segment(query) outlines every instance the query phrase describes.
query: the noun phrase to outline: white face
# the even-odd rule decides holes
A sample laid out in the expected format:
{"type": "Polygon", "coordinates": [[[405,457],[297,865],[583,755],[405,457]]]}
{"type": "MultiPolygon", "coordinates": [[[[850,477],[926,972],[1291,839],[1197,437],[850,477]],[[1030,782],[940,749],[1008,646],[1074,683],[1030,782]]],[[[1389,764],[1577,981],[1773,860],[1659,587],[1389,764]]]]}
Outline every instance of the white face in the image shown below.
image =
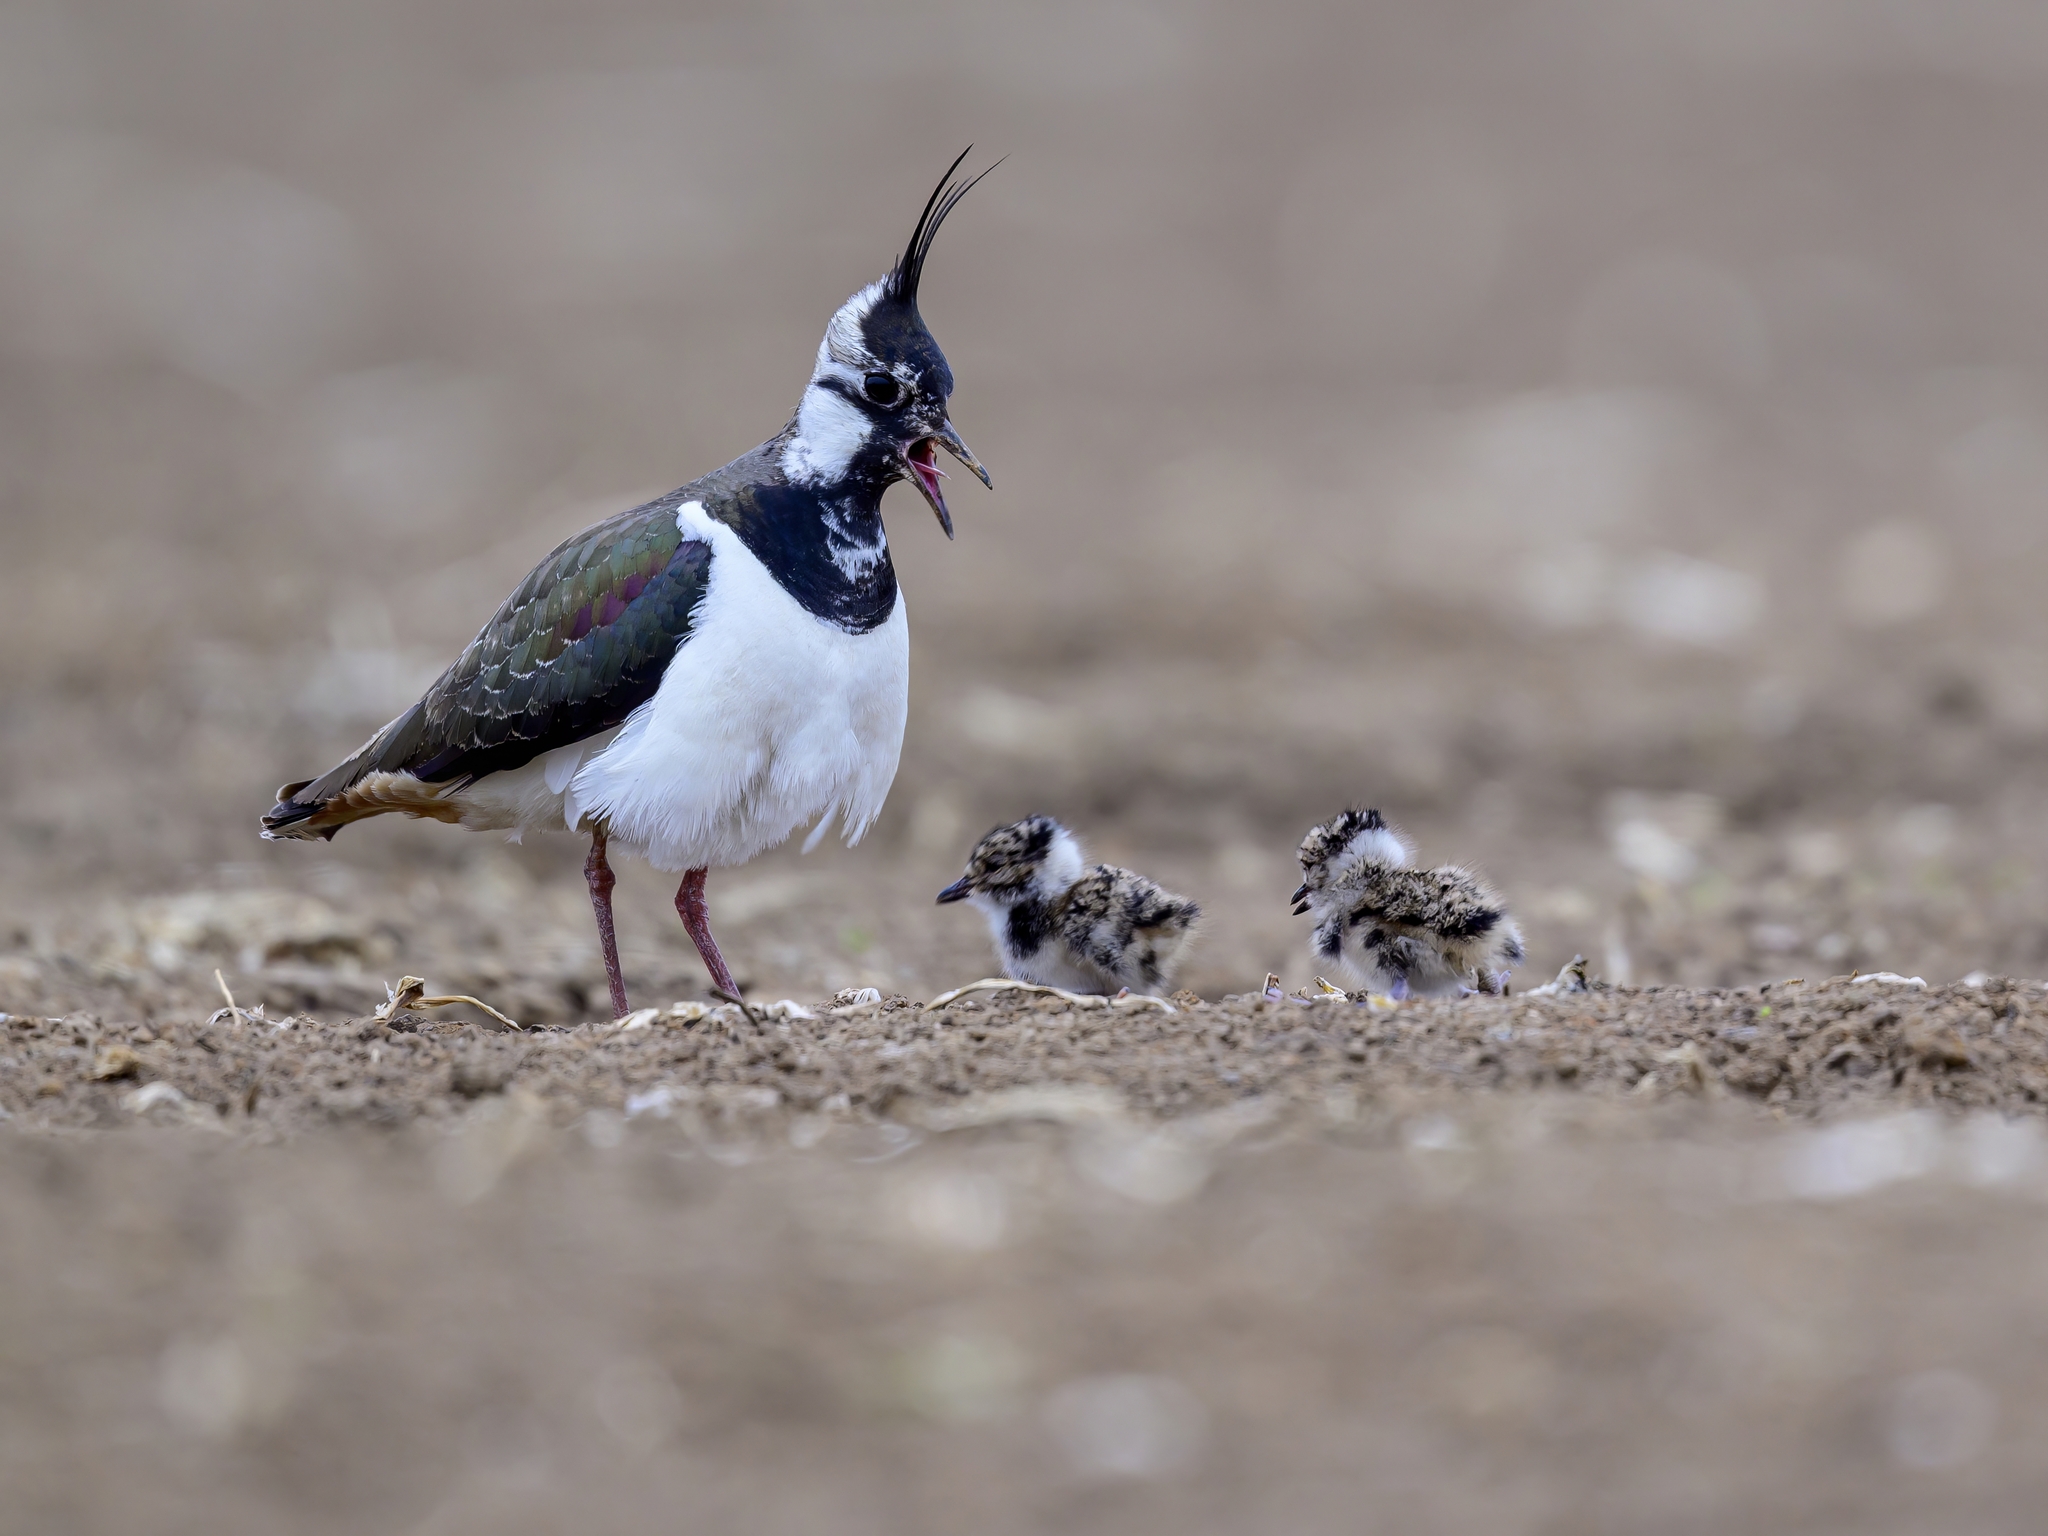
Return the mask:
{"type": "Polygon", "coordinates": [[[793,481],[808,484],[827,484],[840,478],[870,440],[875,427],[865,413],[834,390],[824,389],[814,381],[806,390],[797,411],[797,433],[783,449],[783,472],[793,481]]]}
{"type": "Polygon", "coordinates": [[[1034,878],[1033,885],[1042,895],[1053,896],[1065,891],[1079,879],[1084,869],[1084,857],[1081,847],[1071,833],[1062,827],[1055,835],[1047,851],[1046,859],[1034,878]]]}
{"type": "Polygon", "coordinates": [[[874,420],[846,395],[864,393],[871,375],[885,374],[896,380],[907,396],[918,383],[915,371],[906,363],[886,364],[871,353],[864,340],[863,323],[883,293],[884,283],[878,280],[850,297],[833,316],[820,343],[813,373],[797,412],[797,434],[784,451],[783,470],[793,480],[814,485],[838,479],[876,431],[874,420]],[[824,387],[827,380],[835,381],[841,388],[824,387]]]}
{"type": "Polygon", "coordinates": [[[843,479],[856,460],[900,458],[899,477],[913,478],[950,536],[950,521],[939,486],[944,477],[931,462],[941,440],[957,455],[958,443],[946,418],[952,378],[941,353],[913,308],[892,297],[885,280],[858,291],[832,316],[819,347],[812,375],[796,414],[795,431],[783,449],[783,471],[794,482],[819,485],[843,479]]]}

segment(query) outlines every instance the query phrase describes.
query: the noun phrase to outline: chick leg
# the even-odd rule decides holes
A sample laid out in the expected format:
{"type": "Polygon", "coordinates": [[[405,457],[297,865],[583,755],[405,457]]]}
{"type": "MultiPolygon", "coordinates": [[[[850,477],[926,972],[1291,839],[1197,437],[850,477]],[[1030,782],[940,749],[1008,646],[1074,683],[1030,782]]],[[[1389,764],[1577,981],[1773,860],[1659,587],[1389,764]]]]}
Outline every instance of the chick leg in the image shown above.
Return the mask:
{"type": "Polygon", "coordinates": [[[591,849],[583,868],[589,888],[606,971],[614,1017],[622,1017],[630,1010],[618,954],[611,899],[615,878],[606,858],[607,834],[603,827],[593,828],[591,849]]]}
{"type": "Polygon", "coordinates": [[[704,891],[708,869],[698,868],[686,872],[677,893],[676,904],[678,913],[710,974],[713,989],[736,1001],[740,999],[740,990],[722,956],[710,929],[704,891]]]}

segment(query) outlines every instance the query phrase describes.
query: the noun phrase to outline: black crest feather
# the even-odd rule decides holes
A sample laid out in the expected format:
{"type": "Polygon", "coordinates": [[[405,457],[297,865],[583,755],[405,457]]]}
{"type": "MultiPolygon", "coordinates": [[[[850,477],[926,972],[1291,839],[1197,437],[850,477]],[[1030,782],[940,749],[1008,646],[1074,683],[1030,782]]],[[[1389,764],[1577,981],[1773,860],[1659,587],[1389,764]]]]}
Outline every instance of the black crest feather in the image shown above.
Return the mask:
{"type": "Polygon", "coordinates": [[[972,149],[971,143],[948,168],[922,210],[909,242],[886,280],[886,296],[915,307],[924,264],[933,240],[941,224],[967,192],[999,164],[999,160],[974,177],[963,182],[954,180],[954,175],[972,149]]]}

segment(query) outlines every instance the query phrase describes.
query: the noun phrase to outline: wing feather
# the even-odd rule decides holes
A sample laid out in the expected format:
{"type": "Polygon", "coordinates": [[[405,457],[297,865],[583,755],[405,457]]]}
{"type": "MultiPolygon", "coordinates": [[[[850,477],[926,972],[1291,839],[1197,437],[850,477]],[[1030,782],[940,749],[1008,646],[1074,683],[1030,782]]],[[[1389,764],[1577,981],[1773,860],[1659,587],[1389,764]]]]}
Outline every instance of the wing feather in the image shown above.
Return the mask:
{"type": "Polygon", "coordinates": [[[682,536],[670,498],[601,523],[559,546],[529,574],[425,696],[347,761],[281,799],[263,821],[270,832],[315,818],[323,805],[372,773],[404,773],[428,785],[445,785],[517,768],[546,752],[618,726],[656,691],[669,663],[690,635],[694,611],[709,584],[711,546],[682,536]]]}

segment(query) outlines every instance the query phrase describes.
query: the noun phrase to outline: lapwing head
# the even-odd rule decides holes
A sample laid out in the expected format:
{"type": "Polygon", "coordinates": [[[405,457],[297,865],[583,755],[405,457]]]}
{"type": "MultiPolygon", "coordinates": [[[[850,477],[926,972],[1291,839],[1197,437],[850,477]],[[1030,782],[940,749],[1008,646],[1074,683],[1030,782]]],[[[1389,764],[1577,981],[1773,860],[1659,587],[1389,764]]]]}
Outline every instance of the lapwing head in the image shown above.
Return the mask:
{"type": "Polygon", "coordinates": [[[1290,898],[1295,916],[1311,911],[1314,896],[1320,895],[1353,869],[1367,863],[1398,869],[1407,867],[1413,854],[1399,833],[1387,823],[1376,808],[1361,810],[1347,809],[1329,821],[1309,829],[1297,853],[1305,879],[1290,898]]]}
{"type": "Polygon", "coordinates": [[[1069,888],[1081,875],[1083,859],[1079,845],[1070,832],[1049,816],[1035,815],[990,831],[973,847],[963,876],[940,892],[936,900],[942,904],[971,899],[1006,907],[1032,896],[1050,898],[1069,888]]]}
{"type": "Polygon", "coordinates": [[[830,321],[783,460],[793,479],[815,484],[845,478],[857,463],[878,473],[884,482],[909,478],[928,501],[949,540],[954,532],[935,452],[942,446],[988,486],[992,479],[952,426],[947,407],[955,382],[946,359],[918,311],[918,294],[925,262],[938,228],[968,190],[988,171],[966,181],[953,180],[963,151],[928,200],[899,259],[887,275],[849,298],[830,321]]]}

